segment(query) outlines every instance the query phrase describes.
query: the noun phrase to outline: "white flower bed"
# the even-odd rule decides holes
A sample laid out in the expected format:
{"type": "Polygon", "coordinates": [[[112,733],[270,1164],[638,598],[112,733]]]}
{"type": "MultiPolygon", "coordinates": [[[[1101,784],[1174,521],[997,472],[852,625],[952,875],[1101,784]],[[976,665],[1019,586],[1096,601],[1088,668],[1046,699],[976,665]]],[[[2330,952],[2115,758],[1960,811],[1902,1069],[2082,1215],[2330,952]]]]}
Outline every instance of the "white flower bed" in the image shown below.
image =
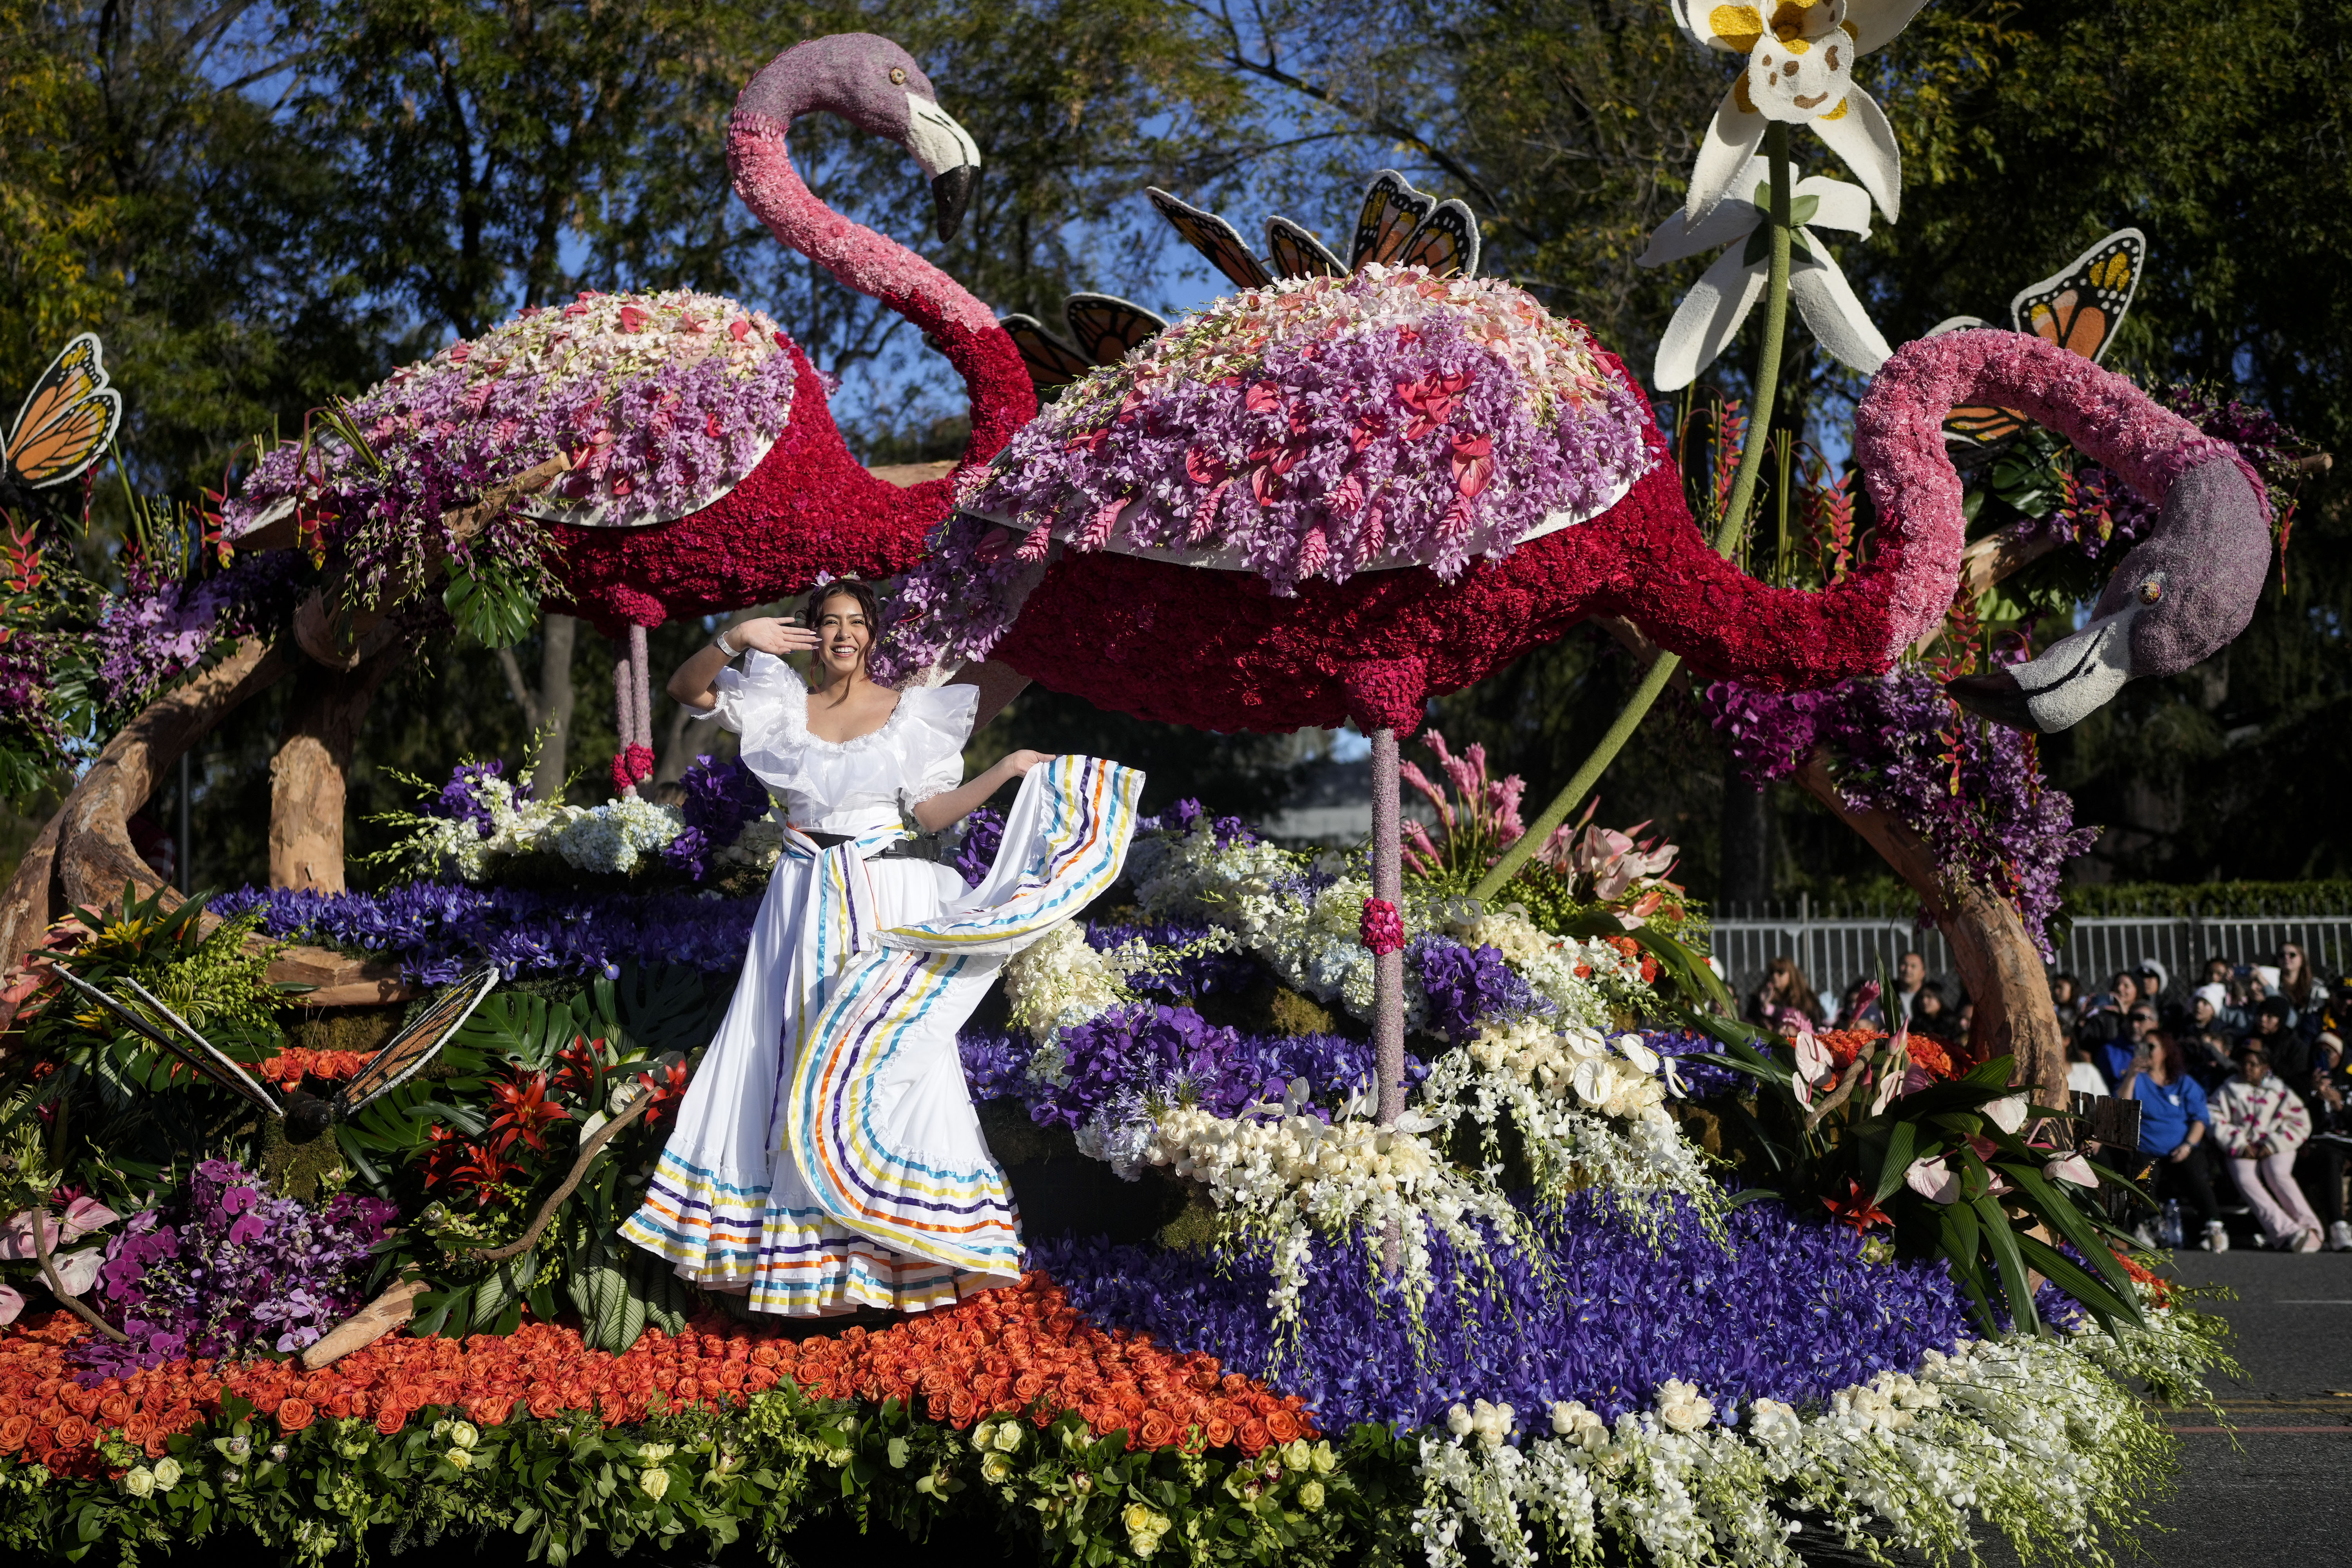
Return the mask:
{"type": "MultiPolygon", "coordinates": [[[[410,827],[410,833],[389,854],[421,874],[451,874],[476,885],[494,877],[501,862],[524,854],[552,854],[584,873],[628,875],[671,843],[684,827],[681,810],[639,798],[614,799],[590,808],[516,797],[513,785],[503,777],[485,774],[472,781],[469,793],[489,816],[489,831],[483,835],[475,820],[392,813],[380,819],[410,827]]],[[[769,816],[748,821],[733,844],[709,858],[718,865],[767,870],[780,858],[783,826],[769,816]]]]}
{"type": "Polygon", "coordinates": [[[1906,1550],[1940,1563],[1976,1556],[1970,1534],[1980,1522],[2001,1531],[2023,1555],[2100,1565],[2114,1561],[2097,1531],[2129,1531],[2143,1521],[2130,1500],[2168,1460],[2173,1439],[2114,1375],[2119,1363],[2151,1361],[2196,1371],[2215,1362],[2211,1340],[2175,1313],[2151,1309],[2148,1330],[2126,1330],[2120,1342],[2096,1331],[1965,1343],[1954,1356],[1928,1352],[1914,1373],[1885,1372],[1806,1413],[1766,1398],[1721,1412],[1696,1388],[1670,1381],[1656,1391],[1654,1410],[1622,1414],[1612,1426],[1573,1401],[1551,1406],[1549,1434],[1508,1444],[1516,1415],[1507,1405],[1454,1406],[1450,1438],[1423,1437],[1419,1469],[1425,1491],[1413,1528],[1430,1568],[1461,1568],[1473,1539],[1507,1568],[1549,1562],[1599,1563],[1606,1535],[1660,1565],[1798,1564],[1792,1537],[1822,1533],[1882,1563],[1906,1550]]]}

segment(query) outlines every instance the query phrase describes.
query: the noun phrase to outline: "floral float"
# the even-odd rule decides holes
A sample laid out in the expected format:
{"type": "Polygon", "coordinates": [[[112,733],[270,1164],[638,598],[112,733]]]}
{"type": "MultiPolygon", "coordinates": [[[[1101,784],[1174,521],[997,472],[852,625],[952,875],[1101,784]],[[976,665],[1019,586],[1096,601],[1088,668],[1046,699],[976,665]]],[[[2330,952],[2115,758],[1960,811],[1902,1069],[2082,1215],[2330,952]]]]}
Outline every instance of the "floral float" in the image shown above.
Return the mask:
{"type": "MultiPolygon", "coordinates": [[[[1382,932],[1364,929],[1370,870],[1362,851],[1294,851],[1188,805],[1146,826],[1110,898],[1008,965],[1003,1005],[962,1037],[970,1089],[1031,1220],[1023,1282],[893,1324],[783,1331],[612,1247],[608,1235],[663,1138],[749,924],[743,900],[636,889],[688,875],[655,852],[629,876],[525,850],[384,894],[238,893],[219,937],[131,904],[65,952],[87,972],[137,975],[279,1081],[334,1076],[404,1010],[293,1026],[240,933],[337,942],[400,963],[423,984],[503,942],[520,959],[534,909],[582,917],[472,1015],[426,1074],[313,1145],[287,1147],[222,1094],[45,992],[26,1008],[0,1088],[7,1204],[91,1268],[71,1315],[19,1247],[0,1247],[0,1275],[26,1305],[0,1335],[0,1541],[30,1554],[70,1542],[245,1539],[307,1562],[494,1529],[534,1560],[667,1542],[791,1549],[796,1523],[835,1510],[874,1531],[997,1531],[1024,1561],[1341,1563],[1388,1542],[1405,1560],[1787,1562],[1809,1543],[1879,1542],[1948,1559],[1989,1528],[2032,1553],[2093,1562],[2126,1538],[2173,1444],[2126,1383],[2185,1400],[2222,1353],[2215,1321],[2116,1256],[2087,1202],[2088,1163],[2039,1148],[2000,1062],[1969,1068],[1925,1042],[1871,1034],[1757,1039],[1695,1010],[1706,924],[1671,879],[1674,848],[1588,824],[1555,835],[1497,901],[1465,893],[1478,868],[1520,837],[1519,786],[1437,738],[1414,780],[1441,808],[1382,932]],[[1373,949],[1396,945],[1409,1026],[1402,1113],[1379,1115],[1373,949]],[[2047,1284],[2010,1273],[1993,1239],[1958,1251],[1930,1235],[1955,1205],[2013,1244],[2047,1284]],[[411,1321],[354,1348],[339,1321],[390,1288],[411,1321]],[[174,1175],[172,1126],[195,1128],[207,1159],[174,1175]],[[95,1128],[100,1068],[130,1097],[95,1128]],[[662,925],[664,900],[707,923],[662,925]]],[[[501,769],[468,763],[429,803],[469,834],[516,803],[501,769]]],[[[961,851],[969,879],[986,869],[985,819],[961,851]]]]}

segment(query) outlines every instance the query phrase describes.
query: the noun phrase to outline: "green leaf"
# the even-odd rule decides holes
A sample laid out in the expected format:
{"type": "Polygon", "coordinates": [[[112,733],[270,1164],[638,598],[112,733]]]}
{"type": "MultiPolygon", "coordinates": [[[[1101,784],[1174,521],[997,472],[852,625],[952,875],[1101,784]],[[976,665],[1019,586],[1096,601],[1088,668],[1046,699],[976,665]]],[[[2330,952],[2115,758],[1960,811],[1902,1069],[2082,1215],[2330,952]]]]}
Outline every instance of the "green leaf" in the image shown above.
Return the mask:
{"type": "Polygon", "coordinates": [[[2015,1233],[1995,1197],[1987,1192],[1972,1200],[1980,1222],[1984,1243],[1993,1258],[2008,1305],[2011,1330],[2021,1331],[2040,1321],[2032,1302],[2032,1291],[2015,1233]]]}
{"type": "Polygon", "coordinates": [[[1917,1123],[1907,1120],[1896,1121],[1889,1134],[1873,1201],[1880,1204],[1904,1184],[1906,1172],[1915,1160],[1914,1151],[1917,1134],[1917,1123]]]}
{"type": "Polygon", "coordinates": [[[2075,1299],[2112,1332],[2116,1322],[2138,1323],[2141,1318],[2136,1308],[2109,1289],[2066,1256],[2032,1236],[2021,1234],[2014,1237],[2023,1258],[2058,1288],[2075,1299]]]}
{"type": "Polygon", "coordinates": [[[529,587],[499,565],[478,561],[471,570],[452,563],[442,599],[460,631],[475,637],[487,647],[511,647],[527,637],[537,617],[538,599],[529,587]]]}
{"type": "Polygon", "coordinates": [[[1796,226],[1802,226],[1811,222],[1819,211],[1820,199],[1817,195],[1792,195],[1790,212],[1790,222],[1796,226]]]}

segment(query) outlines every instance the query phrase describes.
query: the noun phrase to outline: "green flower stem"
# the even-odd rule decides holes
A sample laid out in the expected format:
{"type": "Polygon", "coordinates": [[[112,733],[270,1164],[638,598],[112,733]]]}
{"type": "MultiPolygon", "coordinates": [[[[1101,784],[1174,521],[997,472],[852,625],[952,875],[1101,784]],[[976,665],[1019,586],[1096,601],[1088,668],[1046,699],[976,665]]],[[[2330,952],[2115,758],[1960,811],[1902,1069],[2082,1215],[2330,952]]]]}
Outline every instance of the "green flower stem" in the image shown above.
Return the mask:
{"type": "MultiPolygon", "coordinates": [[[[1769,256],[1763,324],[1749,423],[1732,492],[1713,542],[1717,553],[1729,556],[1744,531],[1769,438],[1787,322],[1791,244],[1790,171],[1786,126],[1777,121],[1768,125],[1764,145],[1770,171],[1769,225],[1769,256]]],[[[1662,652],[1653,662],[1615,721],[1570,781],[1471,891],[1481,901],[1494,900],[1590,792],[1642,722],[1679,667],[1679,656],[1662,652]]]]}

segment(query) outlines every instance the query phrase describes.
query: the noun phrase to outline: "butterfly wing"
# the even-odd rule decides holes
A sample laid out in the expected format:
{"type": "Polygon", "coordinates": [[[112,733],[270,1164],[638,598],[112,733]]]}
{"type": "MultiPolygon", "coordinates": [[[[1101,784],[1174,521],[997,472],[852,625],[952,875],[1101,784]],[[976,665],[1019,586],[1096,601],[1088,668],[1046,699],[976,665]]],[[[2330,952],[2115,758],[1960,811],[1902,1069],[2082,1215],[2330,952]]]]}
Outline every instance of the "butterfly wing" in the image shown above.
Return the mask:
{"type": "Polygon", "coordinates": [[[2112,232],[2081,254],[2058,274],[2028,286],[2011,300],[2012,320],[2018,331],[2030,332],[2096,362],[2104,356],[2131,304],[2145,267],[2147,245],[2144,234],[2134,227],[2112,232]]]}
{"type": "Polygon", "coordinates": [[[1438,205],[1434,197],[1416,191],[1402,174],[1392,170],[1383,170],[1370,183],[1360,216],[1350,254],[1350,270],[1359,269],[1369,262],[1391,263],[1401,254],[1415,232],[1438,205]]]}
{"type": "Polygon", "coordinates": [[[1147,187],[1147,195],[1154,206],[1179,234],[1239,288],[1261,288],[1272,281],[1272,276],[1226,220],[1191,205],[1158,188],[1147,187]]]}
{"type": "Polygon", "coordinates": [[[1971,447],[1988,447],[2005,441],[2021,430],[2027,422],[2021,412],[1995,406],[1965,406],[1953,409],[1943,423],[1943,434],[1948,444],[1971,447]]]}
{"type": "Polygon", "coordinates": [[[1475,276],[1480,253],[1477,223],[1466,205],[1457,199],[1441,203],[1413,232],[1396,259],[1399,266],[1425,266],[1434,276],[1475,276]]]}
{"type": "Polygon", "coordinates": [[[101,457],[118,430],[121,416],[121,395],[107,384],[100,342],[94,334],[83,333],[70,341],[37,383],[23,405],[5,444],[5,462],[10,478],[35,489],[63,484],[79,476],[101,457]]]}
{"type": "Polygon", "coordinates": [[[125,975],[122,982],[168,1026],[161,1026],[125,1006],[121,1002],[58,963],[53,964],[57,973],[143,1037],[170,1053],[215,1086],[243,1097],[274,1116],[281,1113],[279,1103],[242,1066],[206,1040],[134,979],[125,975]]]}
{"type": "Polygon", "coordinates": [[[394,1037],[367,1065],[338,1091],[333,1101],[337,1120],[344,1120],[409,1079],[424,1068],[454,1035],[501,977],[498,966],[488,963],[472,972],[446,989],[394,1037]]]}
{"type": "Polygon", "coordinates": [[[1267,256],[1276,275],[1285,278],[1304,278],[1316,276],[1346,277],[1349,269],[1311,233],[1285,216],[1270,217],[1266,229],[1267,256]]]}
{"type": "Polygon", "coordinates": [[[1082,293],[1070,296],[1065,302],[1065,314],[1079,353],[1095,364],[1113,364],[1167,327],[1166,320],[1127,300],[1104,294],[1082,293]]]}
{"type": "Polygon", "coordinates": [[[1027,367],[1034,384],[1040,392],[1067,384],[1094,367],[1094,363],[1053,334],[1038,320],[1021,313],[1007,316],[999,323],[1014,342],[1027,367]]]}

